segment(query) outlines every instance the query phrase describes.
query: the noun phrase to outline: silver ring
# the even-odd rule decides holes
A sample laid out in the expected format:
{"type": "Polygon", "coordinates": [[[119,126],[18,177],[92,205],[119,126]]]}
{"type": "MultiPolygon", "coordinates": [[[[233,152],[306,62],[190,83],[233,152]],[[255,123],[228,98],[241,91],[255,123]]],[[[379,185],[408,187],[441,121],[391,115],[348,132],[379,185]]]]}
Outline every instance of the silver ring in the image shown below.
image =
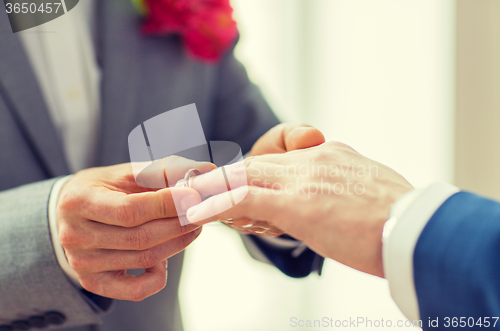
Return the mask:
{"type": "Polygon", "coordinates": [[[263,234],[269,231],[269,229],[261,226],[256,226],[251,229],[252,232],[256,234],[263,234]]]}
{"type": "Polygon", "coordinates": [[[188,187],[190,187],[190,178],[192,178],[191,173],[194,173],[195,175],[196,176],[201,175],[201,172],[193,168],[193,169],[188,170],[185,175],[184,178],[185,185],[188,187]]]}
{"type": "Polygon", "coordinates": [[[220,221],[227,225],[231,225],[234,224],[233,219],[234,218],[229,218],[227,219],[219,219],[219,221],[220,221]]]}

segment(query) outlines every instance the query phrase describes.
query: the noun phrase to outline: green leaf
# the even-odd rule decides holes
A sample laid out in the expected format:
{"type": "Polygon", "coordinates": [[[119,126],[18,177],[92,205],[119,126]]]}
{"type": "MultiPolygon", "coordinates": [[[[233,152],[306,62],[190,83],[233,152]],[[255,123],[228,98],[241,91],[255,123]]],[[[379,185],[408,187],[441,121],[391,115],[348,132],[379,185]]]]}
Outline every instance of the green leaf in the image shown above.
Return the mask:
{"type": "Polygon", "coordinates": [[[132,1],[134,5],[140,13],[142,15],[146,15],[148,14],[148,10],[147,6],[145,2],[145,0],[132,0],[132,1]]]}

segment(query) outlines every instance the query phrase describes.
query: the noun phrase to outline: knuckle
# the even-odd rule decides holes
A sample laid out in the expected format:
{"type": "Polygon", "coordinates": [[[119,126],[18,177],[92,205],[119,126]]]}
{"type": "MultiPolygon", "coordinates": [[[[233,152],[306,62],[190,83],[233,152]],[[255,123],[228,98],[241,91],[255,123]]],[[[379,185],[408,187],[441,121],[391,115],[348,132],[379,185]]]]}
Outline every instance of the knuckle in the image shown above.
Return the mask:
{"type": "Polygon", "coordinates": [[[243,163],[244,167],[249,168],[254,161],[255,161],[255,156],[250,156],[246,158],[245,158],[242,163],[243,163]]]}
{"type": "Polygon", "coordinates": [[[164,164],[169,168],[173,167],[176,163],[181,162],[183,158],[179,156],[175,155],[171,155],[164,158],[163,159],[164,164]]]}
{"type": "Polygon", "coordinates": [[[147,229],[143,227],[139,227],[137,228],[132,230],[126,240],[128,245],[132,248],[138,250],[144,250],[150,247],[150,244],[152,240],[152,236],[151,232],[147,229]]]}
{"type": "Polygon", "coordinates": [[[58,210],[62,212],[63,214],[67,214],[75,211],[78,207],[82,205],[82,200],[80,196],[75,190],[71,190],[70,188],[65,188],[60,194],[60,196],[57,204],[58,210]]]}
{"type": "Polygon", "coordinates": [[[238,162],[225,168],[228,176],[231,181],[240,185],[247,183],[246,164],[245,162],[238,162]]]}
{"type": "Polygon", "coordinates": [[[167,272],[165,269],[165,272],[161,274],[161,277],[159,278],[158,285],[156,288],[156,292],[160,291],[161,290],[166,287],[167,281],[167,272]]]}
{"type": "MultiPolygon", "coordinates": [[[[168,215],[172,214],[172,210],[170,210],[169,205],[170,204],[165,201],[163,203],[159,204],[160,214],[166,217],[168,215]]],[[[173,201],[170,197],[169,200],[173,205],[173,201]]],[[[175,212],[175,208],[174,206],[174,210],[175,212]]]]}
{"type": "Polygon", "coordinates": [[[176,155],[171,155],[164,158],[164,160],[168,162],[173,162],[181,159],[181,157],[176,155]]]}
{"type": "Polygon", "coordinates": [[[146,296],[148,296],[144,286],[142,284],[138,284],[132,294],[131,301],[137,302],[142,301],[148,297],[146,296]]]}
{"type": "Polygon", "coordinates": [[[352,150],[352,148],[344,143],[337,141],[334,141],[326,143],[327,145],[328,146],[334,149],[341,150],[352,150]]]}
{"type": "Polygon", "coordinates": [[[80,277],[79,280],[80,284],[84,289],[88,291],[96,294],[100,294],[100,289],[98,285],[96,280],[92,277],[80,277]]]}
{"type": "Polygon", "coordinates": [[[66,254],[69,266],[75,271],[78,273],[87,270],[88,268],[89,263],[87,263],[86,259],[80,257],[74,254],[72,254],[67,251],[66,254]]]}
{"type": "Polygon", "coordinates": [[[275,131],[280,132],[284,130],[288,125],[292,125],[288,123],[281,123],[273,127],[270,131],[275,131]]]}
{"type": "Polygon", "coordinates": [[[183,249],[190,245],[196,238],[193,231],[189,233],[184,235],[178,238],[179,248],[183,249]]]}
{"type": "Polygon", "coordinates": [[[59,242],[64,248],[85,247],[92,247],[95,242],[95,237],[93,234],[86,231],[81,226],[81,224],[78,225],[74,224],[64,223],[60,225],[58,232],[58,238],[59,242]]]}
{"type": "Polygon", "coordinates": [[[135,287],[134,291],[132,293],[131,301],[140,302],[147,298],[151,295],[158,292],[163,289],[166,285],[167,278],[166,275],[166,270],[162,277],[155,277],[154,284],[150,283],[148,287],[143,283],[138,283],[135,287]]]}
{"type": "Polygon", "coordinates": [[[335,141],[331,141],[326,143],[328,146],[335,147],[342,147],[346,144],[341,143],[343,142],[335,141]]]}
{"type": "Polygon", "coordinates": [[[73,228],[73,227],[67,224],[64,224],[60,226],[58,233],[58,239],[60,244],[64,247],[69,247],[76,246],[80,241],[79,235],[77,233],[73,228]]]}
{"type": "Polygon", "coordinates": [[[141,251],[139,254],[139,266],[142,268],[146,269],[150,268],[154,266],[158,263],[158,259],[157,254],[154,249],[146,249],[148,250],[141,251]]]}
{"type": "Polygon", "coordinates": [[[116,210],[116,219],[121,221],[120,222],[125,226],[129,226],[131,227],[135,225],[137,220],[137,216],[132,204],[129,199],[124,199],[124,200],[119,206],[116,210]]]}
{"type": "Polygon", "coordinates": [[[327,161],[327,162],[332,159],[333,156],[335,159],[339,157],[338,153],[342,151],[336,147],[331,147],[333,148],[324,149],[320,149],[316,150],[315,156],[315,160],[318,161],[327,161]]]}

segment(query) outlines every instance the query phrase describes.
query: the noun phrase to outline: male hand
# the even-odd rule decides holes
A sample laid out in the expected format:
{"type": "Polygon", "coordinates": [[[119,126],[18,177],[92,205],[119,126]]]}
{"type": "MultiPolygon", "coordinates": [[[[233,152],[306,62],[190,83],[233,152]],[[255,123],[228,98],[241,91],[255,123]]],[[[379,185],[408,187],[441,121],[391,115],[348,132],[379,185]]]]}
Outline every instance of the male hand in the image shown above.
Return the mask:
{"type": "Polygon", "coordinates": [[[269,154],[279,154],[295,150],[317,146],[325,142],[325,139],[322,133],[317,129],[308,125],[303,124],[283,123],[272,128],[257,140],[250,151],[249,156],[255,156],[269,154]]]}
{"type": "MultiPolygon", "coordinates": [[[[302,124],[284,123],[274,127],[264,134],[253,146],[249,154],[250,157],[268,154],[280,154],[299,149],[307,148],[319,145],[325,142],[323,134],[317,129],[307,125],[302,124]]],[[[278,236],[283,234],[283,231],[265,221],[246,218],[241,218],[237,219],[223,219],[222,222],[241,233],[246,234],[250,234],[266,236],[278,236]]]]}
{"type": "MultiPolygon", "coordinates": [[[[181,226],[177,217],[189,208],[201,202],[200,196],[195,190],[188,188],[168,188],[157,190],[143,188],[136,184],[131,163],[106,167],[87,169],[79,172],[63,186],[58,199],[56,216],[59,240],[65,251],[69,264],[77,273],[80,283],[86,290],[99,295],[116,299],[139,301],[161,290],[166,284],[166,260],[187,247],[202,232],[199,225],[181,226]],[[145,273],[137,277],[126,274],[126,269],[146,269],[145,273]],[[176,210],[172,196],[173,189],[179,206],[176,210]]],[[[182,178],[187,170],[195,168],[202,173],[212,170],[211,163],[199,163],[178,157],[168,157],[163,162],[173,180],[182,178]]]]}
{"type": "MultiPolygon", "coordinates": [[[[198,224],[210,222],[220,218],[246,218],[266,221],[305,243],[309,247],[322,255],[364,272],[383,277],[382,250],[382,232],[392,204],[412,187],[403,177],[388,167],[362,156],[350,147],[340,143],[326,143],[317,147],[281,154],[258,156],[244,161],[249,185],[233,189],[231,193],[235,200],[244,200],[235,206],[214,217],[205,218],[227,198],[227,192],[210,184],[217,171],[194,178],[191,187],[204,194],[214,196],[188,210],[187,217],[191,223],[198,224]]],[[[228,167],[227,172],[236,173],[230,167],[241,168],[242,164],[235,164],[228,167]]]]}

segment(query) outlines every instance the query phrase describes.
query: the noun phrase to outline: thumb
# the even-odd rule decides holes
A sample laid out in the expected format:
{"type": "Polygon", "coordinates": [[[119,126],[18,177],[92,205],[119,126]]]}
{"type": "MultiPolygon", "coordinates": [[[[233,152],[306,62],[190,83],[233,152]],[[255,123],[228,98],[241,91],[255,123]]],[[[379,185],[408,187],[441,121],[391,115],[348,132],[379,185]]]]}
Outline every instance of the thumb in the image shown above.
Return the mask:
{"type": "Polygon", "coordinates": [[[287,151],[289,151],[308,148],[320,145],[325,142],[325,138],[323,134],[317,129],[313,127],[297,127],[290,131],[285,137],[285,146],[287,151]]]}

